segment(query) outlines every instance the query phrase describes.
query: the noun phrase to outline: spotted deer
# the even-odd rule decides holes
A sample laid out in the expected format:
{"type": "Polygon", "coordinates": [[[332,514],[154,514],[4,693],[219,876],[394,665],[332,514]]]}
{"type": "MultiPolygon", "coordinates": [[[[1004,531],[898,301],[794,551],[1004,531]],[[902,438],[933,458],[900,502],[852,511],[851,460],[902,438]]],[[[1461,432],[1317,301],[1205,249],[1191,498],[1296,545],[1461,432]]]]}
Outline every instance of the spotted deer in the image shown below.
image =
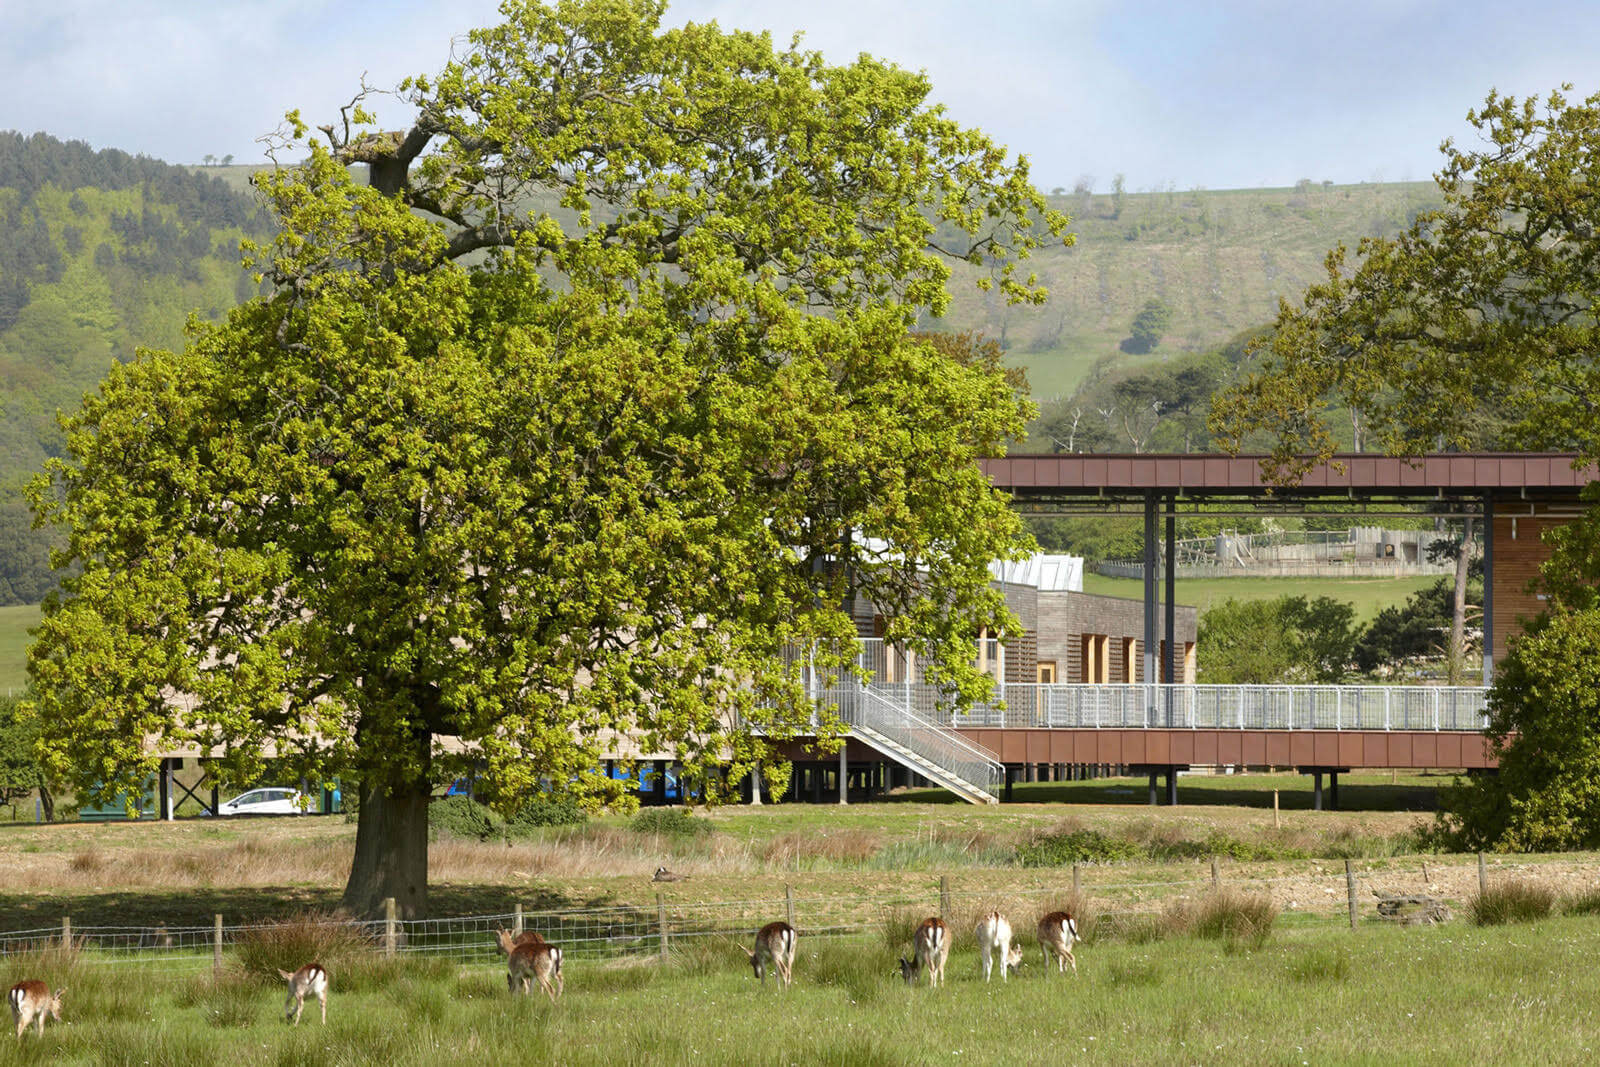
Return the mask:
{"type": "Polygon", "coordinates": [[[319,1003],[322,1024],[326,1024],[327,997],[329,985],[329,974],[319,963],[310,963],[291,973],[280,969],[278,973],[288,982],[288,994],[285,1005],[285,1020],[294,1026],[298,1025],[306,997],[313,996],[319,1003]]]}
{"type": "Polygon", "coordinates": [[[756,977],[764,984],[767,967],[772,965],[780,984],[786,987],[792,984],[792,968],[797,942],[797,933],[791,925],[782,921],[776,921],[763,926],[757,933],[755,939],[755,951],[747,953],[756,977]]]}
{"type": "Polygon", "coordinates": [[[515,947],[522,945],[531,945],[535,946],[547,944],[542,936],[533,930],[526,930],[514,936],[503,928],[495,927],[495,934],[499,948],[502,954],[509,956],[515,947]]]}
{"type": "Polygon", "coordinates": [[[948,925],[941,919],[929,916],[920,923],[913,937],[913,959],[909,961],[902,957],[899,961],[902,976],[908,984],[914,985],[920,972],[927,969],[929,988],[936,988],[942,981],[945,962],[948,956],[950,941],[948,925]]]}
{"type": "Polygon", "coordinates": [[[524,994],[531,995],[532,984],[535,980],[554,1002],[564,990],[564,980],[562,974],[562,951],[559,947],[542,941],[538,944],[527,943],[515,945],[508,954],[508,990],[515,994],[519,988],[524,994]]]}
{"type": "Polygon", "coordinates": [[[30,1023],[35,1025],[37,1034],[42,1037],[44,1022],[48,1016],[57,1022],[61,1022],[62,999],[67,989],[63,988],[52,992],[44,982],[37,980],[25,980],[14,985],[9,992],[9,1003],[16,1025],[16,1035],[19,1040],[30,1023]]]}
{"type": "Polygon", "coordinates": [[[1064,972],[1069,964],[1076,975],[1076,965],[1073,949],[1073,943],[1080,940],[1077,922],[1069,911],[1053,911],[1040,918],[1037,929],[1037,936],[1043,953],[1047,975],[1053,955],[1057,971],[1064,972]]]}
{"type": "Polygon", "coordinates": [[[1013,932],[1009,921],[996,910],[981,916],[975,931],[984,981],[990,982],[994,959],[999,959],[1003,983],[1009,970],[1014,972],[1020,966],[1023,955],[1021,945],[1012,942],[1013,932]]]}

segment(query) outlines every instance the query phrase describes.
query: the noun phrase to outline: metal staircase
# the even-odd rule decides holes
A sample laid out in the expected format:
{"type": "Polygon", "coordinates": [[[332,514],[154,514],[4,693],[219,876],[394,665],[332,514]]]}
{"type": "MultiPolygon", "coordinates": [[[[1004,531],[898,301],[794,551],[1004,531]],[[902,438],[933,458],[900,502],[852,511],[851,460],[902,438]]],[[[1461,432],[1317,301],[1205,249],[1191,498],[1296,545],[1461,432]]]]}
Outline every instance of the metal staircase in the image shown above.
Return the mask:
{"type": "Polygon", "coordinates": [[[997,804],[1004,772],[996,754],[970,742],[952,730],[924,720],[912,712],[900,689],[886,689],[855,683],[837,692],[840,717],[850,726],[851,734],[887,757],[975,804],[997,804]]]}

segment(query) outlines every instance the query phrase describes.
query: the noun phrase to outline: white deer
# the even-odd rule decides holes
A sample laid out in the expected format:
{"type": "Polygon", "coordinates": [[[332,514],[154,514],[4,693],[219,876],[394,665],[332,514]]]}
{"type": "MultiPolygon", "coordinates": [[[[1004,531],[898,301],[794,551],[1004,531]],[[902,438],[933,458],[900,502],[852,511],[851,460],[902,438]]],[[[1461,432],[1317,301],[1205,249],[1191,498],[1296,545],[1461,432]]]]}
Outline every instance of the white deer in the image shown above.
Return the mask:
{"type": "Polygon", "coordinates": [[[564,981],[562,973],[562,950],[557,946],[542,942],[538,944],[527,943],[516,944],[508,954],[508,990],[514,994],[520,988],[523,993],[531,996],[532,984],[535,979],[554,1003],[564,989],[564,981]]]}
{"type": "Polygon", "coordinates": [[[319,963],[310,963],[291,973],[280,969],[278,973],[288,982],[288,994],[285,1005],[285,1020],[294,1026],[298,1025],[306,997],[314,996],[319,1003],[322,1024],[326,1023],[327,998],[329,986],[329,974],[319,963]]]}
{"type": "Polygon", "coordinates": [[[1023,955],[1021,945],[1012,943],[1013,932],[1009,922],[999,911],[993,911],[981,917],[975,931],[984,981],[990,981],[994,959],[999,958],[1003,983],[1006,979],[1008,971],[1014,971],[1020,966],[1023,955]]]}
{"type": "Polygon", "coordinates": [[[30,1023],[36,1024],[36,1032],[41,1036],[47,1016],[61,1023],[62,998],[67,990],[64,988],[52,992],[44,982],[37,980],[25,980],[11,987],[8,1000],[16,1023],[16,1035],[19,1040],[30,1023]]]}
{"type": "Polygon", "coordinates": [[[796,949],[797,933],[788,922],[776,921],[763,926],[757,933],[755,939],[755,951],[747,953],[756,977],[764,984],[767,967],[771,965],[775,971],[779,982],[786,987],[792,984],[792,967],[796,949]]]}
{"type": "Polygon", "coordinates": [[[950,943],[948,926],[943,920],[936,917],[928,917],[920,923],[913,936],[913,959],[908,961],[902,957],[899,961],[902,976],[907,983],[914,985],[920,970],[927,969],[930,988],[935,988],[941,983],[950,943]]]}
{"type": "Polygon", "coordinates": [[[1076,975],[1076,964],[1072,945],[1081,940],[1075,918],[1068,911],[1053,911],[1040,918],[1037,929],[1037,936],[1043,953],[1047,975],[1053,955],[1057,971],[1064,972],[1069,964],[1076,975]]]}

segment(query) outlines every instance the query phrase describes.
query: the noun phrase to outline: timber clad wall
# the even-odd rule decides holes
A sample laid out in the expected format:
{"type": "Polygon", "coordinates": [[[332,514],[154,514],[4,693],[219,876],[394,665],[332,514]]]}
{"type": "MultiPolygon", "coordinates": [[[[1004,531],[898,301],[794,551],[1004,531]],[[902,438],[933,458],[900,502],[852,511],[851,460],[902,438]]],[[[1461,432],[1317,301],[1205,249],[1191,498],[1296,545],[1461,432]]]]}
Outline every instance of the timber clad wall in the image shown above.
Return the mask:
{"type": "Polygon", "coordinates": [[[1569,518],[1506,516],[1496,514],[1493,523],[1493,658],[1497,663],[1506,655],[1509,640],[1520,632],[1526,622],[1544,610],[1545,603],[1533,587],[1539,576],[1539,567],[1552,553],[1541,537],[1545,531],[1565,525],[1569,518]]]}

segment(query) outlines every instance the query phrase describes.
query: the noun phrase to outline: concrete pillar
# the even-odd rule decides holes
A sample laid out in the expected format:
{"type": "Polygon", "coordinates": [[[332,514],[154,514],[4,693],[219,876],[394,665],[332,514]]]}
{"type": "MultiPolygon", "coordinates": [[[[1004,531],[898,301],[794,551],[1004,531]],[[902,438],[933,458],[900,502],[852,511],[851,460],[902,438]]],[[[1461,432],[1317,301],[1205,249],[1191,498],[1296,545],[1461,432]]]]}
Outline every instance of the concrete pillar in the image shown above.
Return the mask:
{"type": "Polygon", "coordinates": [[[1314,785],[1313,796],[1313,804],[1314,810],[1320,811],[1324,809],[1323,800],[1323,777],[1321,769],[1312,772],[1314,785]]]}
{"type": "Polygon", "coordinates": [[[1483,595],[1482,618],[1483,645],[1482,684],[1486,686],[1492,685],[1494,660],[1493,550],[1493,496],[1486,493],[1483,503],[1482,539],[1483,543],[1483,595]]]}
{"type": "Polygon", "coordinates": [[[1158,793],[1158,771],[1154,768],[1149,769],[1149,805],[1154,806],[1159,804],[1158,793]]]}

